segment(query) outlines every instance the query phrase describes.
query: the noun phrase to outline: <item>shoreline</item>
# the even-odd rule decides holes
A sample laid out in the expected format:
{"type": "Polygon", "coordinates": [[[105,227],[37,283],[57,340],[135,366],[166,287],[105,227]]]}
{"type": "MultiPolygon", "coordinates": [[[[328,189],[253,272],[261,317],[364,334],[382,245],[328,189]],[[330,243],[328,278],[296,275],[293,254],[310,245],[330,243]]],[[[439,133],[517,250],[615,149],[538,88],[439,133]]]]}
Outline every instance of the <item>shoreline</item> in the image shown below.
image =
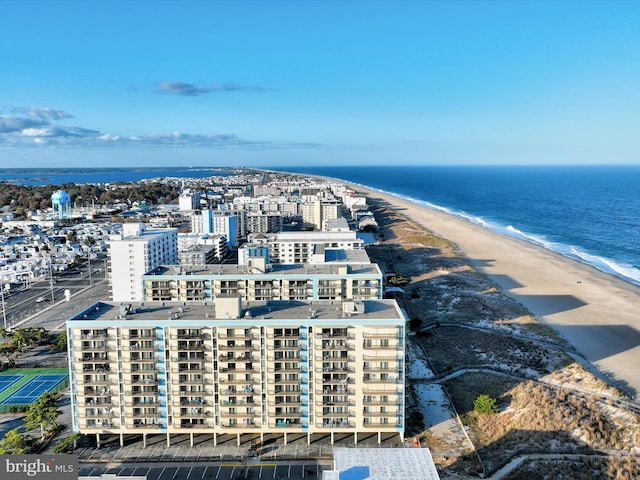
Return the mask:
{"type": "Polygon", "coordinates": [[[637,311],[640,300],[640,286],[634,284],[582,262],[518,238],[502,234],[448,213],[417,204],[405,198],[342,180],[332,179],[348,185],[370,198],[384,201],[400,213],[439,236],[453,242],[474,267],[486,275],[501,288],[504,293],[520,303],[537,317],[560,333],[581,354],[616,386],[635,399],[640,392],[640,316],[637,311]]]}

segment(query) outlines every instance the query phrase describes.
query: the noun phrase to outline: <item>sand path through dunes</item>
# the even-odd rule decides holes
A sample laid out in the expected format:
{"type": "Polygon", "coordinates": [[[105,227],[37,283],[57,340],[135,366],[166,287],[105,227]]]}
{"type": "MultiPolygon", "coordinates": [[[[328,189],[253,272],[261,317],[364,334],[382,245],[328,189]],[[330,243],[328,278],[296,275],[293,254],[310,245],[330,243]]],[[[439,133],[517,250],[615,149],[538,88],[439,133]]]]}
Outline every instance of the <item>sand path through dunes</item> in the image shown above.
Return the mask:
{"type": "Polygon", "coordinates": [[[582,263],[562,256],[521,240],[493,232],[480,226],[441,212],[420,206],[401,198],[357,187],[371,197],[381,199],[396,207],[398,211],[440,236],[456,243],[473,264],[485,273],[507,293],[521,303],[531,312],[556,329],[580,352],[602,372],[611,378],[621,388],[634,397],[640,393],[640,288],[582,263]]]}

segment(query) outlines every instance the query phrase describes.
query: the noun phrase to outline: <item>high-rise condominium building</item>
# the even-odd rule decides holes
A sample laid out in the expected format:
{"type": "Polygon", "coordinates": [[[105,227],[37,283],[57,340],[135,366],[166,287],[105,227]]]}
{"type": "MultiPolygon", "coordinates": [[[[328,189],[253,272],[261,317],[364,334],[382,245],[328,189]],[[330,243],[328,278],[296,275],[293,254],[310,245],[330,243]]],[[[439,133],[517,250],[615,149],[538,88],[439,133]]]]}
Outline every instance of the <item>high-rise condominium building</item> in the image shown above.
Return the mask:
{"type": "Polygon", "coordinates": [[[284,435],[306,433],[309,441],[317,434],[348,433],[358,437],[396,433],[402,437],[404,432],[405,316],[394,300],[241,302],[238,296],[217,297],[214,302],[148,302],[125,305],[113,302],[100,302],[70,319],[67,324],[73,430],[85,434],[95,434],[98,444],[105,435],[118,434],[122,443],[125,434],[140,434],[146,443],[148,435],[165,434],[167,444],[179,434],[207,434],[216,442],[220,434],[233,434],[239,441],[242,434],[280,433],[284,435]]]}
{"type": "Polygon", "coordinates": [[[162,264],[177,264],[177,229],[172,228],[158,229],[147,228],[144,223],[124,223],[121,235],[110,238],[109,261],[110,284],[113,301],[142,301],[142,275],[162,264]]]}

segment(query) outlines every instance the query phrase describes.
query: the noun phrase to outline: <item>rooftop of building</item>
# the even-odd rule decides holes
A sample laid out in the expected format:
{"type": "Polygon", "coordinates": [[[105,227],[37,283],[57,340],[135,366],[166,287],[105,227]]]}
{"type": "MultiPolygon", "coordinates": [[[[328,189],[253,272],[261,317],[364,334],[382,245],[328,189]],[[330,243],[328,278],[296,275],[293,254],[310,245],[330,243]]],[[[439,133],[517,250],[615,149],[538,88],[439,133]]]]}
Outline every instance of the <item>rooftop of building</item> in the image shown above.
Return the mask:
{"type": "Polygon", "coordinates": [[[161,276],[165,277],[186,276],[198,276],[239,275],[267,275],[271,276],[278,275],[297,276],[320,275],[334,275],[339,273],[340,267],[347,267],[349,275],[382,275],[379,266],[374,263],[350,263],[346,265],[327,263],[329,264],[273,264],[268,266],[266,272],[261,272],[247,265],[225,264],[197,265],[190,266],[170,265],[162,265],[147,273],[145,277],[161,276]]]}
{"type": "MultiPolygon", "coordinates": [[[[404,317],[394,300],[334,301],[266,301],[243,302],[240,319],[281,320],[300,320],[304,319],[325,320],[341,320],[348,318],[361,321],[366,320],[400,320],[404,317]]],[[[168,320],[175,321],[178,326],[180,321],[198,321],[215,320],[215,301],[203,302],[132,302],[128,303],[101,301],[70,319],[70,326],[73,327],[73,321],[132,321],[130,322],[168,320]]]]}
{"type": "Polygon", "coordinates": [[[323,480],[394,480],[398,479],[407,480],[439,480],[439,476],[429,450],[425,448],[334,448],[333,452],[334,460],[334,470],[323,472],[323,480]]]}

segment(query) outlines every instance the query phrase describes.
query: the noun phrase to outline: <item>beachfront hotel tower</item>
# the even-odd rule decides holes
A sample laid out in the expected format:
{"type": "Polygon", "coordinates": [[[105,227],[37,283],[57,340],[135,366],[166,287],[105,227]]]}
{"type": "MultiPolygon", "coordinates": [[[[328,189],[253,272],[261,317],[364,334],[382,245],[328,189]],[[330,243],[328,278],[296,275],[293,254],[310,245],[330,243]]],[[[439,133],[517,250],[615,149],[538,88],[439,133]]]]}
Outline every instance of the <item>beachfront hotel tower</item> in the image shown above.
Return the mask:
{"type": "Polygon", "coordinates": [[[398,434],[403,438],[405,405],[405,316],[394,300],[282,301],[243,302],[238,295],[220,295],[210,302],[148,302],[138,303],[100,302],[70,319],[67,324],[73,430],[85,434],[95,434],[98,445],[106,436],[115,435],[139,434],[145,443],[149,435],[164,435],[168,446],[175,435],[210,435],[215,444],[223,434],[236,436],[239,443],[242,434],[283,434],[285,443],[289,434],[306,434],[309,442],[315,434],[351,433],[357,443],[358,436],[398,434]]]}
{"type": "Polygon", "coordinates": [[[111,296],[114,301],[131,301],[142,300],[142,285],[141,278],[143,274],[163,264],[177,264],[177,229],[173,228],[152,229],[141,223],[123,223],[121,234],[113,236],[109,241],[109,272],[111,296]]]}

